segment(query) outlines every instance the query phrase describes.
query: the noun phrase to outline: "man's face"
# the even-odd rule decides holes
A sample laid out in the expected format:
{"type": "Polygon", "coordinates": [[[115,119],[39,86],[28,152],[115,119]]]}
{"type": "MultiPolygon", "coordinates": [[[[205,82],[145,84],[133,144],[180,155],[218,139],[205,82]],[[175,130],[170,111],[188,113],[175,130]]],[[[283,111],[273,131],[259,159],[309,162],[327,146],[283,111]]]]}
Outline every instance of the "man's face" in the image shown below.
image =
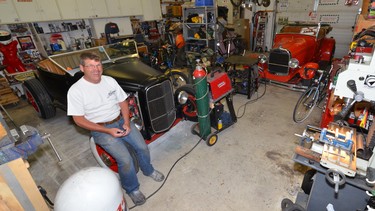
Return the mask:
{"type": "Polygon", "coordinates": [[[90,60],[91,59],[86,59],[85,61],[85,65],[80,65],[80,69],[84,74],[84,76],[83,77],[88,81],[92,83],[99,83],[101,79],[102,71],[103,73],[102,65],[100,61],[90,60]]]}

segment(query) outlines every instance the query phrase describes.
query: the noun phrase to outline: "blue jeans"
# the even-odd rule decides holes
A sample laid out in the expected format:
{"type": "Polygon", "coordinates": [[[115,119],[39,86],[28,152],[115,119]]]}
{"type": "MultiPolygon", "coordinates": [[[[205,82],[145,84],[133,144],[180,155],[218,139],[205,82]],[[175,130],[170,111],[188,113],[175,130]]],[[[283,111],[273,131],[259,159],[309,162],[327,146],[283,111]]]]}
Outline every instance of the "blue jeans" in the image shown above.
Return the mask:
{"type": "MultiPolygon", "coordinates": [[[[127,148],[124,143],[125,142],[132,146],[135,151],[138,160],[139,166],[144,175],[148,176],[153,173],[154,169],[150,162],[150,153],[147,145],[145,142],[143,137],[139,131],[131,121],[130,126],[132,131],[126,136],[119,138],[114,137],[109,134],[95,131],[91,131],[91,134],[94,139],[95,143],[99,145],[114,158],[117,162],[121,185],[125,189],[126,193],[130,193],[135,190],[139,190],[139,184],[132,158],[127,148]]],[[[110,128],[118,128],[123,129],[122,126],[124,122],[123,117],[120,120],[114,123],[105,125],[105,127],[110,128]]]]}

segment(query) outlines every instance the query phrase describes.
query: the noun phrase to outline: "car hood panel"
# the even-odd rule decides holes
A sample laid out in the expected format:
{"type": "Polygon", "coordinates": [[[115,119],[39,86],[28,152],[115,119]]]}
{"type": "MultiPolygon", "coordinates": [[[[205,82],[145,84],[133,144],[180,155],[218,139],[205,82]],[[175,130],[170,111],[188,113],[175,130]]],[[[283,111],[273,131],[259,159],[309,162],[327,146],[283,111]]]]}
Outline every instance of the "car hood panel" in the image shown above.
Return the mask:
{"type": "Polygon", "coordinates": [[[314,38],[315,37],[310,36],[298,35],[293,35],[287,34],[289,35],[277,35],[275,39],[275,41],[274,48],[283,47],[281,48],[287,49],[290,51],[292,58],[296,58],[301,62],[303,63],[313,58],[315,51],[316,42],[314,38]],[[306,53],[306,52],[312,52],[307,54],[306,53]]]}

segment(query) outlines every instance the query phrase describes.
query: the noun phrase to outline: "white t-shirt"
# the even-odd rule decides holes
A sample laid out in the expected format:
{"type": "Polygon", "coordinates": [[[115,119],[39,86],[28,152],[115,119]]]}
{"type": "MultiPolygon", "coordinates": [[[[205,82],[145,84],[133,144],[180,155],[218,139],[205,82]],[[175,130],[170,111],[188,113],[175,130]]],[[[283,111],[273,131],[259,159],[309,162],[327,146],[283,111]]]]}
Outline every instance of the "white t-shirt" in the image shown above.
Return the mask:
{"type": "Polygon", "coordinates": [[[124,101],[128,96],[119,85],[116,80],[111,77],[107,76],[102,76],[100,83],[96,84],[87,81],[83,77],[70,87],[67,97],[68,102],[67,109],[67,114],[70,116],[83,116],[90,121],[95,123],[104,122],[110,121],[116,118],[120,113],[120,108],[119,103],[124,101]]]}

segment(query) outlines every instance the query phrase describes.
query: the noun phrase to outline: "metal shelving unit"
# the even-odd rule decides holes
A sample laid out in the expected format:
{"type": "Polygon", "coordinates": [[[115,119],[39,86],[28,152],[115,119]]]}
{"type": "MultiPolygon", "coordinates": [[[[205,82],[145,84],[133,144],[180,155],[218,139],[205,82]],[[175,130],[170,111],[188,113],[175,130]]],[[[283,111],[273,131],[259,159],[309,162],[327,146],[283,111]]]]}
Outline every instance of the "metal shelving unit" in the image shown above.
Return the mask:
{"type": "Polygon", "coordinates": [[[216,30],[215,23],[216,25],[217,11],[216,6],[183,6],[182,10],[183,14],[183,33],[186,43],[186,53],[193,53],[200,54],[201,50],[207,47],[211,48],[216,53],[216,30]],[[194,21],[188,20],[190,15],[195,15],[193,14],[197,14],[196,18],[194,18],[194,21]]]}

